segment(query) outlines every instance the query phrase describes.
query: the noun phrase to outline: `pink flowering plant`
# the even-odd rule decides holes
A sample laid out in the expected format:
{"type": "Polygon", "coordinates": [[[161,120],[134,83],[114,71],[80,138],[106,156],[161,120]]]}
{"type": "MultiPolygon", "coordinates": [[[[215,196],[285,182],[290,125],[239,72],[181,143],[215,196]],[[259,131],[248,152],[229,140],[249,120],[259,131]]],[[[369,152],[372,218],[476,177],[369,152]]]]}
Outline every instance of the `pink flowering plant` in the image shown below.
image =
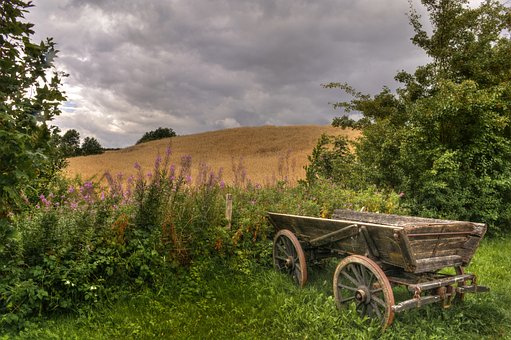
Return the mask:
{"type": "Polygon", "coordinates": [[[204,163],[198,164],[196,173],[192,176],[192,160],[190,156],[182,157],[177,165],[171,163],[171,153],[169,148],[164,155],[157,157],[151,171],[147,171],[138,164],[134,165],[136,172],[133,176],[105,173],[99,181],[63,181],[44,194],[40,194],[35,205],[26,200],[26,212],[16,217],[14,226],[17,236],[15,255],[1,272],[0,287],[0,325],[20,325],[28,316],[56,311],[79,311],[99,303],[106,297],[114,298],[119,290],[138,290],[143,287],[160,288],[178,275],[189,272],[194,275],[182,277],[182,292],[184,296],[200,294],[200,277],[219,265],[241,273],[250,273],[254,266],[270,266],[272,229],[266,219],[266,212],[270,211],[328,217],[334,208],[348,208],[387,212],[400,212],[398,194],[359,192],[346,190],[331,182],[318,180],[314,186],[307,185],[289,186],[283,173],[278,175],[283,179],[266,185],[252,183],[247,176],[242,159],[232,167],[237,172],[235,184],[227,185],[223,179],[223,169],[215,170],[204,163]],[[230,224],[225,217],[225,196],[229,193],[233,198],[233,212],[230,224]]]}

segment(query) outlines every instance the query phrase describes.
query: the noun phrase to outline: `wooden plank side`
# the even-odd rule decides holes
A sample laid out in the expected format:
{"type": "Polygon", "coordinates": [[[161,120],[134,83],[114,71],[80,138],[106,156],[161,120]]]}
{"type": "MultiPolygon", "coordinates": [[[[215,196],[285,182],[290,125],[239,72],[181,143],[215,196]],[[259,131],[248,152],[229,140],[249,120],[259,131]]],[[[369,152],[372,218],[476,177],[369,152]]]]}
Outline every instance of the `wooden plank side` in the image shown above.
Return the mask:
{"type": "Polygon", "coordinates": [[[347,226],[313,239],[310,242],[311,246],[321,246],[330,244],[340,240],[354,236],[359,233],[359,227],[355,224],[347,226]]]}
{"type": "Polygon", "coordinates": [[[372,239],[373,243],[376,248],[379,255],[378,258],[385,263],[400,267],[401,268],[405,268],[407,264],[403,256],[403,252],[402,247],[399,242],[394,235],[398,233],[402,228],[381,228],[374,226],[366,226],[367,233],[372,239]]]}
{"type": "Polygon", "coordinates": [[[432,250],[414,253],[414,256],[417,261],[423,259],[437,257],[449,256],[454,255],[460,255],[461,257],[461,251],[460,249],[456,249],[450,248],[452,249],[447,249],[432,251],[432,250]]]}
{"type": "Polygon", "coordinates": [[[450,221],[443,220],[437,219],[408,216],[389,214],[366,212],[360,212],[351,210],[341,209],[335,209],[332,218],[335,219],[348,220],[381,224],[392,226],[399,226],[415,224],[420,223],[445,223],[450,221]]]}
{"type": "Polygon", "coordinates": [[[284,229],[289,229],[298,236],[302,235],[309,239],[317,238],[336,231],[354,223],[333,220],[302,216],[272,213],[268,213],[268,218],[277,230],[284,229]]]}
{"type": "Polygon", "coordinates": [[[450,236],[466,234],[471,235],[477,236],[481,237],[485,233],[486,229],[486,225],[469,222],[451,222],[449,223],[427,224],[418,224],[406,226],[404,229],[411,239],[413,238],[422,237],[421,235],[427,236],[427,234],[451,234],[450,236]]]}
{"type": "Polygon", "coordinates": [[[450,256],[446,256],[429,258],[421,259],[416,261],[416,268],[415,273],[421,273],[430,271],[434,271],[443,268],[456,266],[464,264],[461,256],[457,255],[452,255],[450,256]]]}
{"type": "Polygon", "coordinates": [[[445,244],[455,245],[461,248],[463,247],[469,238],[470,237],[464,236],[457,236],[453,237],[430,237],[426,238],[424,237],[419,239],[415,238],[410,238],[410,243],[414,249],[421,249],[425,248],[438,247],[438,246],[442,247],[446,246],[445,244]]]}

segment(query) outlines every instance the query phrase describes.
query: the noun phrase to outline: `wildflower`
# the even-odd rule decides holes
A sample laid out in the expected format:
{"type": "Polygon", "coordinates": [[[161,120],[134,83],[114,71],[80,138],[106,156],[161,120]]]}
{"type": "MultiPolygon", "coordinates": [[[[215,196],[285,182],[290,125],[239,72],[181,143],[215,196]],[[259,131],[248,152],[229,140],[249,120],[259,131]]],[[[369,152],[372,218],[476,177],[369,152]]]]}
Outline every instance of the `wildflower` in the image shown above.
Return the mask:
{"type": "Polygon", "coordinates": [[[162,159],[160,155],[159,154],[156,158],[154,167],[155,169],[159,169],[160,167],[161,161],[162,159]]]}
{"type": "Polygon", "coordinates": [[[70,194],[75,192],[75,190],[74,186],[70,185],[72,186],[69,186],[68,190],[68,194],[69,192],[70,194]]]}
{"type": "Polygon", "coordinates": [[[93,285],[91,285],[90,288],[90,290],[96,290],[97,288],[97,286],[93,285]]]}
{"type": "Polygon", "coordinates": [[[66,280],[65,283],[65,285],[69,285],[72,283],[68,280],[66,280]]]}
{"type": "Polygon", "coordinates": [[[220,188],[223,189],[225,188],[225,183],[222,179],[220,182],[220,188]]]}
{"type": "Polygon", "coordinates": [[[171,149],[169,145],[166,149],[166,157],[169,157],[171,154],[171,149]]]}
{"type": "Polygon", "coordinates": [[[43,193],[42,195],[41,193],[40,197],[41,203],[44,204],[45,207],[49,207],[51,204],[52,203],[48,200],[46,198],[43,193]]]}
{"type": "Polygon", "coordinates": [[[187,184],[191,184],[192,183],[192,179],[190,175],[188,175],[187,174],[186,179],[187,184]]]}
{"type": "Polygon", "coordinates": [[[76,202],[71,202],[70,205],[71,209],[76,210],[78,207],[78,203],[76,202]]]}
{"type": "Polygon", "coordinates": [[[101,201],[104,201],[105,199],[105,193],[103,192],[101,192],[101,201]]]}
{"type": "Polygon", "coordinates": [[[399,195],[400,199],[401,198],[405,196],[405,193],[404,192],[400,192],[399,195]]]}
{"type": "Polygon", "coordinates": [[[141,165],[137,162],[134,163],[134,168],[139,171],[141,170],[141,165]]]}

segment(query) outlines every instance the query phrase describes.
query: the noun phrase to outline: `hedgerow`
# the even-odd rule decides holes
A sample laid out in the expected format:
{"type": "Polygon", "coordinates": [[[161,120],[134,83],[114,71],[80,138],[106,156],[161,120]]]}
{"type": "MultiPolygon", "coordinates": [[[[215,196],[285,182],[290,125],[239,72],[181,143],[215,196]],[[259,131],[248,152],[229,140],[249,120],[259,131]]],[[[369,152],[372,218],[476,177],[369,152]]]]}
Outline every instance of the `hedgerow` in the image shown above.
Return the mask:
{"type": "Polygon", "coordinates": [[[158,290],[170,280],[181,278],[188,283],[181,286],[184,294],[200,294],[202,275],[218,265],[240,273],[250,273],[255,265],[269,266],[271,262],[271,239],[274,231],[266,219],[266,212],[270,211],[328,217],[335,208],[365,208],[372,211],[399,212],[399,196],[390,193],[367,191],[357,192],[344,189],[332,182],[319,180],[314,186],[306,185],[291,186],[283,181],[265,187],[248,183],[237,186],[227,186],[222,179],[222,170],[214,171],[204,164],[199,165],[200,170],[195,179],[191,178],[191,157],[182,157],[179,167],[172,164],[170,150],[162,157],[157,157],[153,170],[147,173],[136,163],[138,173],[131,177],[105,175],[101,183],[87,181],[82,183],[61,182],[52,193],[42,194],[35,206],[28,205],[24,213],[17,216],[12,226],[16,232],[13,241],[16,246],[11,258],[0,270],[0,322],[2,326],[21,327],[32,317],[61,313],[81,313],[106,300],[111,300],[127,292],[148,289],[158,290]],[[228,193],[233,197],[233,211],[230,227],[225,214],[225,197],[228,193]]]}

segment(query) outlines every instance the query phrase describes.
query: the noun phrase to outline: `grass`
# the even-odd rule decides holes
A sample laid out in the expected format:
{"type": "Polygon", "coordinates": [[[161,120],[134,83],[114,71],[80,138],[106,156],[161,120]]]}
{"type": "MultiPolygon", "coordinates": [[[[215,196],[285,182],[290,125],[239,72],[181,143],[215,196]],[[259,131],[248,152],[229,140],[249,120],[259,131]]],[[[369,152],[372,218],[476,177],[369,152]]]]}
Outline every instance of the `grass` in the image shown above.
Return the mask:
{"type": "Polygon", "coordinates": [[[445,310],[435,305],[397,315],[393,324],[382,336],[376,325],[360,320],[352,311],[340,312],[336,310],[331,289],[331,280],[335,265],[334,261],[312,271],[309,282],[304,289],[299,289],[286,277],[267,268],[252,268],[248,274],[236,274],[217,265],[213,265],[192,280],[187,276],[169,278],[166,285],[158,292],[145,291],[135,296],[126,296],[111,305],[106,305],[86,315],[75,317],[63,317],[40,321],[32,324],[19,334],[18,338],[61,339],[171,338],[176,339],[340,339],[368,339],[380,337],[384,339],[511,339],[511,294],[509,290],[511,279],[511,236],[504,239],[484,240],[467,271],[478,273],[479,283],[491,287],[490,293],[468,295],[464,303],[445,310]]]}
{"type": "Polygon", "coordinates": [[[114,175],[121,173],[127,176],[136,172],[133,167],[136,161],[145,169],[151,169],[154,161],[158,153],[164,154],[169,142],[173,153],[172,162],[178,165],[182,156],[191,154],[193,161],[193,179],[200,162],[206,163],[213,169],[223,168],[225,182],[232,183],[234,179],[233,164],[239,165],[241,158],[247,176],[255,184],[273,183],[284,176],[288,176],[288,180],[292,183],[305,176],[303,168],[307,163],[307,159],[321,134],[326,133],[332,135],[344,134],[350,138],[355,138],[358,133],[351,130],[344,130],[330,126],[288,126],[284,127],[268,126],[261,127],[249,127],[230,129],[176,137],[145,143],[119,150],[107,152],[101,155],[71,158],[65,173],[70,179],[79,174],[83,179],[88,179],[94,176],[99,179],[107,169],[114,175]]]}

